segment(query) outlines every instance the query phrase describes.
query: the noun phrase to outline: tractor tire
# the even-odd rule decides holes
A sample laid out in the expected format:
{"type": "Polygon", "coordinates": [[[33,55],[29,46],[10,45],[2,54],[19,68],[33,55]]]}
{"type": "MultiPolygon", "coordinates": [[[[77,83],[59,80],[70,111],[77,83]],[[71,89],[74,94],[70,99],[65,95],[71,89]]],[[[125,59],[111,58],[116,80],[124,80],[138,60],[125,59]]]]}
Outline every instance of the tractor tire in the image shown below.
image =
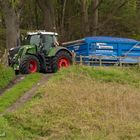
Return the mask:
{"type": "Polygon", "coordinates": [[[23,58],[20,63],[19,69],[21,74],[28,74],[38,72],[40,71],[40,63],[37,57],[33,55],[27,55],[24,57],[23,58]]]}
{"type": "Polygon", "coordinates": [[[68,52],[64,51],[60,51],[60,53],[59,51],[53,59],[52,62],[52,68],[51,66],[52,72],[56,72],[57,71],[63,67],[67,67],[71,65],[72,63],[72,57],[68,52]]]}

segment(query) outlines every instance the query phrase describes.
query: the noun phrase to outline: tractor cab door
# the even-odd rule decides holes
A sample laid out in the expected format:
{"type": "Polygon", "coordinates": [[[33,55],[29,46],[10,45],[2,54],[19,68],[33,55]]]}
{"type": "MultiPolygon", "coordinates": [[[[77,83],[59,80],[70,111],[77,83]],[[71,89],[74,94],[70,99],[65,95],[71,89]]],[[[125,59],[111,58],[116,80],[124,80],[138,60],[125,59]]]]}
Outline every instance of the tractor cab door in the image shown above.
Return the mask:
{"type": "Polygon", "coordinates": [[[53,42],[53,36],[51,35],[42,35],[41,37],[43,48],[44,49],[42,49],[45,54],[48,54],[52,46],[53,42]]]}

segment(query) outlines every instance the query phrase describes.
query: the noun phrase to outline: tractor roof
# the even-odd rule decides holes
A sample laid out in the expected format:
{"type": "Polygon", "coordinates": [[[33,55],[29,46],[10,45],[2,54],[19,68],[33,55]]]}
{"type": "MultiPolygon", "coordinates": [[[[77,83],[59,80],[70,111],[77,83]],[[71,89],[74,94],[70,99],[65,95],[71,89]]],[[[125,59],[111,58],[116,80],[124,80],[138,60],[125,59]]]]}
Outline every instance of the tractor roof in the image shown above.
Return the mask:
{"type": "Polygon", "coordinates": [[[27,32],[28,35],[32,35],[41,34],[54,35],[58,36],[57,35],[59,34],[55,32],[51,32],[41,31],[36,31],[34,32],[27,32]]]}

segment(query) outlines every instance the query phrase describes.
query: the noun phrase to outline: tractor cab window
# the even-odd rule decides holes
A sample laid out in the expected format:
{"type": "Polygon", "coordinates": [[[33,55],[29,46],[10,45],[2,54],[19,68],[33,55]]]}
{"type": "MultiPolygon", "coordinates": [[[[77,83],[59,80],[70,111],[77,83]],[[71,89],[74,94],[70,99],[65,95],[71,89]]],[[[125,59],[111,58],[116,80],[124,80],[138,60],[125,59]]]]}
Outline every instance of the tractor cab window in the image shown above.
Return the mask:
{"type": "Polygon", "coordinates": [[[47,53],[52,46],[53,42],[53,36],[51,35],[42,35],[42,43],[45,51],[46,49],[47,53]]]}
{"type": "Polygon", "coordinates": [[[39,46],[40,42],[40,35],[33,35],[31,36],[30,37],[30,44],[33,45],[39,46]]]}
{"type": "Polygon", "coordinates": [[[39,46],[40,42],[40,35],[36,34],[37,35],[29,35],[23,40],[22,45],[34,45],[39,46]]]}

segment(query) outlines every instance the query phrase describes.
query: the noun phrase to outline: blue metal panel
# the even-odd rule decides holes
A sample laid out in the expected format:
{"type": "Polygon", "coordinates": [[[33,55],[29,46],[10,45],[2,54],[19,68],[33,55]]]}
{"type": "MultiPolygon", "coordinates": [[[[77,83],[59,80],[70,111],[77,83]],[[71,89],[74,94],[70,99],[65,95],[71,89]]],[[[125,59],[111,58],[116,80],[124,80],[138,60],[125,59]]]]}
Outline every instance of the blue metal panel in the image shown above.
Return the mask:
{"type": "Polygon", "coordinates": [[[89,37],[83,38],[86,40],[84,41],[88,43],[95,42],[106,42],[119,43],[127,43],[134,44],[138,42],[137,40],[125,38],[111,37],[101,36],[98,36],[94,37],[89,37]]]}
{"type": "Polygon", "coordinates": [[[88,44],[86,43],[82,43],[78,44],[74,44],[66,47],[71,51],[73,51],[77,54],[76,55],[80,56],[79,55],[86,56],[90,55],[88,53],[88,44]]]}
{"type": "MultiPolygon", "coordinates": [[[[72,45],[68,45],[67,48],[72,51],[74,51],[79,57],[79,55],[88,56],[109,56],[105,59],[108,60],[112,61],[112,59],[108,57],[110,56],[117,57],[125,56],[126,58],[121,60],[122,62],[126,62],[130,63],[135,61],[136,63],[136,60],[127,57],[133,56],[131,57],[140,57],[140,42],[136,40],[132,39],[125,38],[109,37],[102,36],[99,36],[95,37],[87,37],[83,39],[82,38],[83,43],[77,42],[76,43],[72,45]]],[[[116,59],[114,58],[113,60],[119,61],[116,57],[116,59]]]]}

